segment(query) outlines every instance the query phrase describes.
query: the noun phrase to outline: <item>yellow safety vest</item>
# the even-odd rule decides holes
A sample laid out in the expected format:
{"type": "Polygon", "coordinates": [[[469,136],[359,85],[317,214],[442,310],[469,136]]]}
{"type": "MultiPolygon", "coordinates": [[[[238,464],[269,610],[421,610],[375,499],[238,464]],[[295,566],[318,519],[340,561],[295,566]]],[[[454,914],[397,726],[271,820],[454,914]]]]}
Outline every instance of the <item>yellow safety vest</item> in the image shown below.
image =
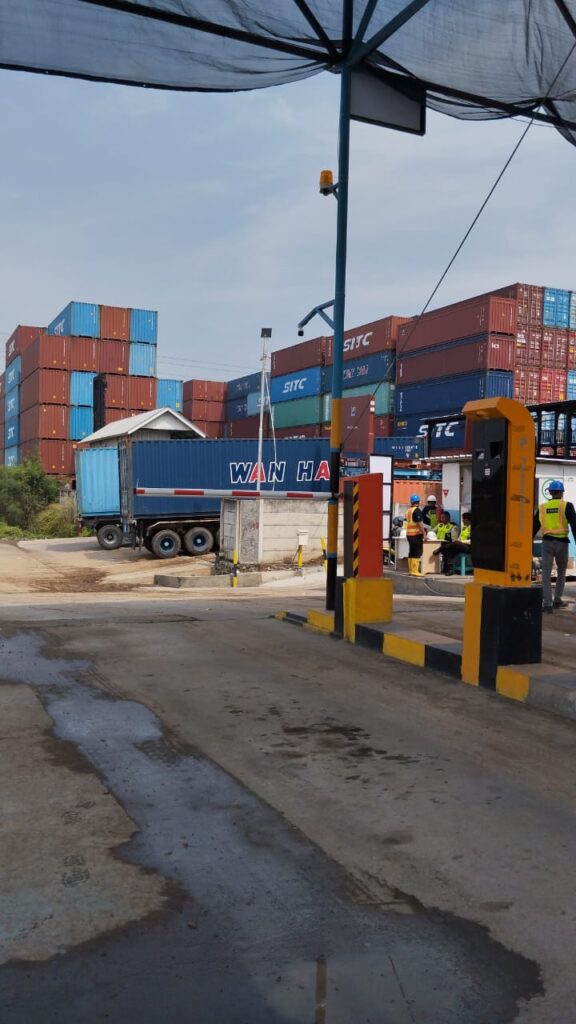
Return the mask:
{"type": "Polygon", "coordinates": [[[552,499],[539,506],[539,517],[543,536],[550,536],[562,538],[567,538],[569,534],[569,527],[565,512],[567,502],[562,499],[552,499]]]}
{"type": "Polygon", "coordinates": [[[471,539],[471,526],[467,526],[462,529],[460,535],[460,541],[464,543],[469,543],[471,539]]]}
{"type": "Polygon", "coordinates": [[[422,533],[421,523],[413,521],[413,515],[417,508],[419,510],[419,506],[415,506],[408,509],[406,513],[406,532],[407,536],[416,536],[422,533]]]}
{"type": "Polygon", "coordinates": [[[436,528],[436,533],[439,540],[451,539],[452,533],[453,528],[454,530],[454,524],[450,522],[451,523],[444,524],[440,523],[436,528]]]}

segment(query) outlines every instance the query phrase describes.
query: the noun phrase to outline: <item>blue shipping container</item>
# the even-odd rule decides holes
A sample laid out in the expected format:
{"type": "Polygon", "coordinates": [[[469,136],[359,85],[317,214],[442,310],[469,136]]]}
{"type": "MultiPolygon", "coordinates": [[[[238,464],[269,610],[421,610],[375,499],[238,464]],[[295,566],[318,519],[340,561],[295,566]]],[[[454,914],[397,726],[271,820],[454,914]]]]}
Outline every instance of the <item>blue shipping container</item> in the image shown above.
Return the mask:
{"type": "MultiPolygon", "coordinates": [[[[453,449],[464,449],[466,421],[455,419],[461,415],[459,411],[452,412],[453,420],[448,413],[444,421],[434,426],[432,436],[432,443],[431,452],[453,449]]],[[[412,437],[417,436],[427,437],[427,426],[426,419],[420,415],[415,415],[406,417],[395,417],[395,436],[407,435],[412,437]]],[[[432,418],[437,418],[434,413],[432,418]]]]}
{"type": "Polygon", "coordinates": [[[226,403],[226,420],[229,421],[246,418],[248,414],[247,409],[247,396],[245,397],[231,400],[226,403]]]}
{"type": "Polygon", "coordinates": [[[270,384],[272,404],[318,395],[324,391],[324,371],[322,367],[317,366],[285,375],[271,378],[270,384]]]}
{"type": "Polygon", "coordinates": [[[261,372],[257,372],[231,380],[227,384],[227,400],[230,401],[233,399],[243,397],[260,390],[261,372]]]}
{"type": "Polygon", "coordinates": [[[69,436],[71,440],[82,440],[94,432],[94,417],[93,408],[81,406],[73,406],[70,408],[69,425],[69,436]]]}
{"type": "Polygon", "coordinates": [[[93,383],[96,373],[85,371],[72,371],[70,375],[70,406],[93,406],[93,383]]]}
{"type": "MultiPolygon", "coordinates": [[[[260,391],[246,395],[247,411],[248,416],[258,415],[260,411],[261,400],[260,391]]],[[[269,411],[270,405],[268,394],[266,392],[265,399],[265,409],[269,411]]]]}
{"type": "Polygon", "coordinates": [[[558,289],[544,288],[543,322],[544,326],[568,328],[570,320],[570,292],[562,289],[558,289]]]}
{"type": "Polygon", "coordinates": [[[77,451],[75,455],[76,469],[76,496],[78,513],[84,516],[120,514],[120,494],[118,448],[96,448],[77,451]]]}
{"type": "Polygon", "coordinates": [[[568,371],[567,376],[567,385],[566,396],[567,400],[576,400],[576,371],[568,371]]]}
{"type": "Polygon", "coordinates": [[[158,313],[152,310],[136,309],[131,309],[130,314],[130,341],[135,342],[151,344],[156,344],[158,336],[158,313]]]}
{"type": "Polygon", "coordinates": [[[157,407],[162,408],[166,407],[178,411],[182,411],[183,399],[183,382],[175,379],[157,380],[157,407]]]}
{"type": "MultiPolygon", "coordinates": [[[[193,441],[136,441],[128,445],[121,443],[119,451],[122,479],[126,481],[121,498],[123,516],[143,516],[164,514],[186,516],[210,509],[219,514],[220,498],[204,498],[183,494],[177,497],[170,493],[177,489],[211,489],[228,491],[255,492],[258,475],[258,440],[199,440],[193,441]],[[164,490],[164,494],[134,494],[136,488],[143,491],[149,488],[164,490]]],[[[263,440],[261,493],[280,491],[329,493],[329,439],[283,440],[263,440]]]]}
{"type": "Polygon", "coordinates": [[[19,416],[20,410],[20,391],[19,387],[14,387],[5,397],[5,414],[6,420],[19,416]]]}
{"type": "Polygon", "coordinates": [[[570,330],[576,330],[576,292],[570,292],[569,319],[569,326],[570,330]]]}
{"type": "MultiPolygon", "coordinates": [[[[367,384],[394,381],[396,374],[396,355],[394,351],[382,351],[369,356],[344,362],[343,371],[343,390],[367,384]]],[[[324,391],[331,391],[333,378],[333,368],[330,364],[325,370],[324,391]]]]}
{"type": "Polygon", "coordinates": [[[19,385],[21,380],[21,356],[18,356],[14,361],[7,366],[5,373],[5,390],[8,392],[19,385]]]}
{"type": "Polygon", "coordinates": [[[17,447],[7,448],[4,451],[4,462],[5,466],[10,467],[14,467],[20,465],[20,457],[19,448],[17,447]]]}
{"type": "Polygon", "coordinates": [[[10,448],[19,445],[20,441],[20,421],[18,416],[6,420],[4,428],[4,443],[6,448],[10,448]]]}
{"type": "Polygon", "coordinates": [[[100,308],[97,304],[77,302],[70,302],[47,327],[47,333],[53,335],[94,337],[98,338],[100,334],[100,308]]]}
{"type": "Polygon", "coordinates": [[[423,438],[419,437],[412,437],[408,436],[397,436],[374,439],[374,454],[391,456],[397,459],[405,459],[410,460],[416,458],[423,458],[425,453],[425,442],[423,438]]]}
{"type": "Polygon", "coordinates": [[[129,374],[135,376],[156,377],[157,346],[154,344],[136,343],[131,343],[129,354],[129,374]]]}
{"type": "Polygon", "coordinates": [[[499,396],[506,397],[513,397],[513,373],[506,371],[481,371],[453,377],[398,386],[396,390],[396,412],[398,416],[418,413],[422,416],[426,414],[433,415],[460,410],[467,401],[499,396]]]}

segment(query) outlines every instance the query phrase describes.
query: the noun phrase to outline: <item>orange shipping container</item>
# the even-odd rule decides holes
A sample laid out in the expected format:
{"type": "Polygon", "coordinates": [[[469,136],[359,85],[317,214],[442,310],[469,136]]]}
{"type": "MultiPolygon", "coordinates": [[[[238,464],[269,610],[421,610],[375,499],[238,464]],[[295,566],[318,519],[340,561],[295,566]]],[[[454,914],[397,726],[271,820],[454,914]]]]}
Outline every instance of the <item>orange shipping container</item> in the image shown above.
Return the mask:
{"type": "Polygon", "coordinates": [[[76,445],[70,441],[39,439],[34,439],[21,443],[20,449],[21,459],[34,454],[38,455],[40,461],[46,473],[51,475],[72,477],[75,473],[74,454],[76,445]]]}
{"type": "Polygon", "coordinates": [[[79,371],[98,372],[98,349],[100,342],[92,338],[70,337],[69,362],[70,370],[79,371]]]}
{"type": "Polygon", "coordinates": [[[42,334],[26,348],[22,356],[22,364],[21,380],[24,381],[27,377],[38,369],[69,369],[70,338],[63,336],[54,336],[42,334]]]}
{"type": "Polygon", "coordinates": [[[69,410],[67,406],[61,405],[36,405],[23,412],[20,417],[20,434],[21,442],[27,442],[35,438],[48,439],[67,439],[69,435],[69,410]]]}
{"type": "Polygon", "coordinates": [[[130,310],[122,307],[115,307],[100,305],[100,338],[104,339],[124,341],[128,341],[130,337],[130,310]]]}
{"type": "Polygon", "coordinates": [[[156,398],[157,382],[155,378],[143,377],[134,377],[132,376],[127,378],[128,382],[128,399],[127,406],[132,410],[136,410],[139,412],[153,410],[156,406],[156,398]]]}
{"type": "Polygon", "coordinates": [[[97,362],[97,369],[99,373],[122,374],[127,375],[129,366],[129,343],[122,341],[114,341],[102,340],[97,343],[97,350],[96,354],[97,362]]]}
{"type": "Polygon", "coordinates": [[[106,374],[106,386],[104,402],[106,408],[115,408],[125,410],[128,406],[128,378],[124,376],[113,374],[106,374]]]}
{"type": "Polygon", "coordinates": [[[5,347],[5,361],[7,366],[19,355],[21,355],[36,338],[40,334],[44,332],[45,328],[39,327],[19,325],[10,336],[5,347]]]}
{"type": "Polygon", "coordinates": [[[68,371],[56,369],[38,369],[23,381],[20,391],[20,409],[21,413],[32,407],[44,404],[69,405],[70,389],[70,377],[68,371]]]}

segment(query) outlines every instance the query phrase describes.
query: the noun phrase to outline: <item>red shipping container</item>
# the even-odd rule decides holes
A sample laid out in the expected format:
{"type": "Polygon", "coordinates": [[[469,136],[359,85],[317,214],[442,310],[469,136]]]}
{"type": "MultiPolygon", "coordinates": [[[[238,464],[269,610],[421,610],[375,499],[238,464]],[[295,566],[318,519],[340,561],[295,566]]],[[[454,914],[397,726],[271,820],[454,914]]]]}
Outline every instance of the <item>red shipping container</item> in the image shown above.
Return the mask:
{"type": "Polygon", "coordinates": [[[184,382],[183,387],[183,401],[201,400],[208,401],[225,401],[226,397],[226,382],[214,381],[196,379],[192,379],[184,382]]]}
{"type": "Polygon", "coordinates": [[[342,409],[342,450],[347,453],[366,454],[372,453],[374,442],[374,399],[370,396],[352,398],[343,398],[341,403],[342,409]]]}
{"type": "Polygon", "coordinates": [[[157,382],[155,378],[131,376],[127,378],[128,382],[128,406],[131,410],[146,411],[156,408],[156,400],[157,382]]]}
{"type": "Polygon", "coordinates": [[[570,331],[568,332],[567,347],[567,369],[576,369],[576,332],[570,331]]]}
{"type": "Polygon", "coordinates": [[[128,418],[131,414],[125,409],[106,407],[105,410],[105,423],[106,425],[113,422],[117,422],[123,419],[128,418]]]}
{"type": "Polygon", "coordinates": [[[70,376],[68,371],[56,369],[39,369],[27,377],[22,383],[20,390],[20,408],[21,412],[36,406],[44,404],[69,405],[70,393],[70,376]]]}
{"type": "Polygon", "coordinates": [[[540,382],[539,395],[537,401],[544,403],[564,401],[566,396],[566,372],[562,370],[547,369],[543,369],[540,374],[540,382]]]}
{"type": "Polygon", "coordinates": [[[129,368],[129,342],[102,340],[97,342],[96,349],[97,372],[109,374],[122,374],[127,375],[129,368]]]}
{"type": "Polygon", "coordinates": [[[61,405],[37,405],[21,413],[20,420],[20,437],[22,443],[35,438],[48,439],[67,439],[69,435],[69,407],[61,405]]]}
{"type": "Polygon", "coordinates": [[[528,363],[528,347],[527,330],[524,328],[520,328],[517,332],[515,342],[515,367],[525,367],[528,363]]]}
{"type": "Polygon", "coordinates": [[[100,305],[100,338],[104,339],[124,341],[129,341],[130,337],[130,310],[126,308],[100,305]]]}
{"type": "Polygon", "coordinates": [[[489,295],[475,298],[438,309],[424,314],[420,320],[410,321],[399,326],[397,347],[398,353],[414,351],[452,340],[492,333],[508,335],[516,335],[516,304],[514,300],[489,295]]]}
{"type": "Polygon", "coordinates": [[[211,422],[224,422],[226,418],[226,401],[209,401],[206,403],[207,411],[206,419],[211,422]]]}
{"type": "MultiPolygon", "coordinates": [[[[259,416],[253,416],[228,422],[224,426],[224,432],[226,437],[235,439],[246,438],[252,439],[258,437],[259,429],[259,416]]],[[[269,437],[269,416],[265,413],[263,424],[263,437],[269,437]]]]}
{"type": "Polygon", "coordinates": [[[206,438],[215,439],[223,438],[224,424],[220,422],[202,421],[198,421],[193,424],[208,437],[206,438]]]}
{"type": "Polygon", "coordinates": [[[450,377],[479,370],[493,369],[513,371],[515,361],[515,341],[513,337],[501,335],[489,335],[463,344],[420,350],[416,354],[398,358],[397,368],[397,382],[403,384],[425,381],[434,378],[450,377]]]}
{"type": "Polygon", "coordinates": [[[25,349],[22,355],[21,374],[22,381],[38,369],[70,369],[69,363],[70,339],[64,336],[55,336],[42,334],[25,349]]]}
{"type": "Polygon", "coordinates": [[[329,434],[329,428],[314,424],[308,425],[280,428],[275,431],[276,438],[281,439],[319,438],[318,437],[328,436],[325,432],[327,428],[329,434]]]}
{"type": "Polygon", "coordinates": [[[385,437],[394,436],[394,416],[375,416],[374,421],[374,437],[385,437]]]}
{"type": "MultiPolygon", "coordinates": [[[[393,316],[388,317],[353,328],[344,333],[344,360],[349,360],[371,355],[384,350],[395,349],[397,342],[399,329],[401,325],[409,322],[413,318],[393,316]]],[[[326,363],[330,365],[333,361],[333,336],[327,338],[326,363]]]]}
{"type": "Polygon", "coordinates": [[[195,399],[191,401],[184,401],[183,406],[183,414],[189,419],[193,421],[197,419],[206,420],[212,422],[224,422],[226,418],[226,402],[215,402],[195,399]]]}
{"type": "Polygon", "coordinates": [[[33,439],[20,444],[21,459],[30,455],[37,454],[44,469],[50,475],[73,477],[75,474],[74,454],[76,446],[72,441],[66,441],[42,439],[33,439]]]}
{"type": "Polygon", "coordinates": [[[128,377],[116,374],[106,374],[106,388],[104,394],[104,403],[106,408],[115,408],[125,410],[128,406],[128,377]]]}
{"type": "Polygon", "coordinates": [[[540,371],[531,369],[520,369],[515,371],[514,378],[514,399],[520,401],[527,405],[535,404],[539,402],[540,380],[540,371]]]}
{"type": "Polygon", "coordinates": [[[541,329],[537,328],[528,328],[526,332],[527,342],[527,361],[529,366],[541,366],[543,357],[543,333],[541,329]]]}
{"type": "Polygon", "coordinates": [[[98,372],[98,350],[100,342],[92,338],[76,337],[70,337],[69,360],[69,366],[72,371],[79,371],[98,372]]]}
{"type": "Polygon", "coordinates": [[[544,287],[518,283],[495,291],[494,295],[515,299],[517,303],[517,325],[522,326],[542,326],[543,316],[544,287]]]}
{"type": "Polygon", "coordinates": [[[5,350],[5,361],[7,366],[19,355],[21,355],[36,338],[40,334],[44,332],[45,328],[39,327],[19,325],[10,336],[6,343],[5,350]]]}
{"type": "Polygon", "coordinates": [[[271,376],[279,376],[305,368],[321,364],[326,361],[328,343],[328,339],[322,336],[305,341],[271,353],[271,376]]]}

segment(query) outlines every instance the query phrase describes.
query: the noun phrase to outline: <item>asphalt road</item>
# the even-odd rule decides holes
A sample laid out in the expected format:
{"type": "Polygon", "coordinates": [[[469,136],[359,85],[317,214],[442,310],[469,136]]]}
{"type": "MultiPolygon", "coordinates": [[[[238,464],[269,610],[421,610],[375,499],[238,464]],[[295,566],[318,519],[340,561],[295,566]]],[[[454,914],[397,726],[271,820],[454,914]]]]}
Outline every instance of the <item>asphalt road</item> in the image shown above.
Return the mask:
{"type": "Polygon", "coordinates": [[[275,621],[270,616],[285,600],[270,587],[264,594],[143,597],[134,595],[47,603],[47,597],[0,607],[0,802],[4,809],[0,854],[4,869],[0,890],[0,1020],[5,1024],[95,1024],[103,1021],[184,1024],[505,1024],[570,1024],[575,1021],[573,963],[576,936],[574,726],[437,676],[275,621]]]}

